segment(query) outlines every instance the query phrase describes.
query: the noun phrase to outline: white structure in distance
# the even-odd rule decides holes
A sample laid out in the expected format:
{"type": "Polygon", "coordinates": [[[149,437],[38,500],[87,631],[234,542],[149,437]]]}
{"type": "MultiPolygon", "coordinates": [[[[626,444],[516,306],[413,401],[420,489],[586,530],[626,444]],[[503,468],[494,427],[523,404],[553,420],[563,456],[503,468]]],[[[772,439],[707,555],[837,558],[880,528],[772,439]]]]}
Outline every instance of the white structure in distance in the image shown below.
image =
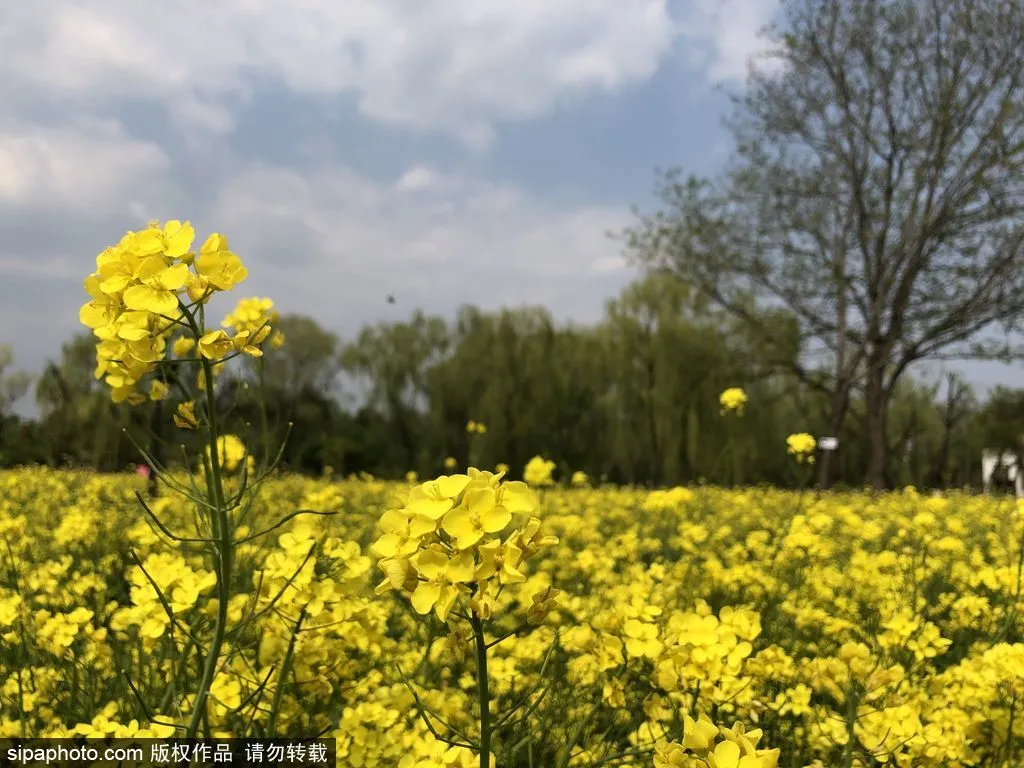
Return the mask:
{"type": "Polygon", "coordinates": [[[1016,498],[1024,498],[1024,474],[1021,470],[1019,459],[1015,452],[986,450],[982,454],[982,469],[983,489],[986,494],[991,493],[993,480],[997,470],[1001,466],[1005,473],[1005,479],[1013,484],[1016,498]]]}

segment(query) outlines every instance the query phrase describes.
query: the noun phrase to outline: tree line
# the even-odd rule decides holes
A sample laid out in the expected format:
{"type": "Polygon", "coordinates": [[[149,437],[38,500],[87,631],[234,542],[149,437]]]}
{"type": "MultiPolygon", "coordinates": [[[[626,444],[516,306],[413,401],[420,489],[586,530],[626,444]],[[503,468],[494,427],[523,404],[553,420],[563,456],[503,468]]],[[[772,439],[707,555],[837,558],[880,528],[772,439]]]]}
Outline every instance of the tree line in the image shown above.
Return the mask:
{"type": "MultiPolygon", "coordinates": [[[[866,396],[858,390],[851,393],[848,420],[832,431],[830,398],[791,372],[801,356],[796,320],[783,310],[760,312],[759,326],[790,340],[787,364],[781,364],[779,346],[767,350],[743,322],[705,300],[701,293],[667,272],[653,271],[636,280],[607,305],[602,321],[587,326],[558,324],[544,308],[507,309],[489,313],[466,305],[452,322],[415,312],[407,321],[371,324],[346,343],[305,315],[285,315],[277,324],[287,340],[280,349],[268,348],[262,361],[247,361],[218,378],[215,392],[229,416],[229,428],[255,450],[274,449],[285,440],[281,466],[292,471],[402,477],[410,470],[424,476],[445,471],[445,459],[486,468],[508,463],[514,476],[537,453],[557,462],[562,479],[582,470],[595,481],[658,486],[686,483],[863,486],[870,461],[866,396]],[[785,453],[786,435],[802,431],[839,438],[835,461],[802,467],[785,453]],[[719,394],[733,385],[744,388],[749,399],[742,415],[720,411],[719,394]],[[486,424],[484,435],[466,431],[469,420],[486,424]]],[[[5,466],[38,463],[116,472],[141,461],[139,447],[174,465],[191,434],[170,424],[174,401],[152,402],[130,408],[113,404],[105,387],[94,379],[94,339],[85,333],[68,342],[31,387],[41,415],[29,421],[4,412],[0,459],[5,466]]],[[[887,486],[947,487],[979,484],[982,448],[1017,450],[1017,435],[1024,433],[1024,391],[997,389],[982,401],[957,374],[925,381],[904,378],[894,395],[887,418],[888,461],[883,475],[887,486]]],[[[7,406],[17,388],[28,389],[24,376],[4,375],[7,406]]]]}

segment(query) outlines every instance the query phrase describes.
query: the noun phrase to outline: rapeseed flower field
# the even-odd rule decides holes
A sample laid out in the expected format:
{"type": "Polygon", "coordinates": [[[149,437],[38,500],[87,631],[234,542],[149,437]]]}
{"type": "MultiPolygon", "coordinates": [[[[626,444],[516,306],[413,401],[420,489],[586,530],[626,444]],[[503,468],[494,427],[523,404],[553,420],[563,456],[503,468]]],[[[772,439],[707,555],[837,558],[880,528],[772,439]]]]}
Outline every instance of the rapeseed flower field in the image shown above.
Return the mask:
{"type": "MultiPolygon", "coordinates": [[[[451,566],[444,586],[413,575],[413,592],[374,593],[385,574],[377,560],[411,548],[395,533],[401,510],[426,499],[424,486],[356,478],[340,481],[284,476],[269,479],[236,538],[243,540],[282,509],[309,509],[331,514],[293,518],[271,536],[239,544],[228,606],[230,622],[244,629],[226,638],[201,729],[216,734],[328,735],[337,738],[339,766],[474,766],[479,727],[473,624],[485,614],[492,749],[496,766],[656,765],[661,766],[1016,765],[1022,728],[1015,706],[1024,688],[1024,645],[1019,644],[1022,521],[1015,503],[968,496],[922,497],[913,491],[881,496],[703,489],[551,488],[538,499],[545,535],[559,542],[539,548],[522,567],[483,533],[473,546],[474,568],[451,566]],[[461,602],[471,621],[459,620],[460,586],[479,577],[499,567],[512,588],[461,602]]],[[[215,573],[187,542],[172,542],[137,507],[144,478],[28,469],[0,474],[0,534],[4,542],[0,620],[3,635],[0,730],[4,736],[169,734],[189,716],[200,667],[194,664],[218,612],[215,573]]],[[[196,531],[191,504],[170,495],[151,504],[167,528],[196,531]]],[[[442,581],[427,559],[444,555],[422,548],[419,570],[442,581]]]]}
{"type": "MultiPolygon", "coordinates": [[[[252,447],[228,431],[215,383],[233,358],[263,361],[262,344],[282,344],[270,299],[242,299],[216,330],[208,326],[208,300],[243,283],[248,273],[222,234],[210,235],[195,254],[191,224],[173,221],[129,233],[99,256],[80,317],[97,335],[97,372],[118,404],[168,399],[173,427],[198,439],[201,450],[169,467],[139,447],[160,492],[151,496],[145,477],[25,467],[0,474],[0,737],[330,736],[336,739],[338,766],[402,768],[574,768],[627,765],[666,768],[1018,766],[1024,727],[1016,709],[1024,690],[1020,611],[1024,571],[1024,521],[1016,502],[957,494],[923,497],[912,489],[887,495],[682,488],[651,490],[594,485],[582,471],[560,480],[552,461],[538,455],[511,481],[508,467],[464,469],[450,456],[442,477],[389,483],[370,477],[312,479],[279,472],[270,446],[252,447]]],[[[794,471],[805,472],[814,458],[814,437],[798,432],[779,444],[793,456],[794,471]]],[[[739,387],[721,396],[722,418],[734,419],[753,406],[739,387]]],[[[487,426],[470,421],[466,432],[479,437],[487,426]]]]}

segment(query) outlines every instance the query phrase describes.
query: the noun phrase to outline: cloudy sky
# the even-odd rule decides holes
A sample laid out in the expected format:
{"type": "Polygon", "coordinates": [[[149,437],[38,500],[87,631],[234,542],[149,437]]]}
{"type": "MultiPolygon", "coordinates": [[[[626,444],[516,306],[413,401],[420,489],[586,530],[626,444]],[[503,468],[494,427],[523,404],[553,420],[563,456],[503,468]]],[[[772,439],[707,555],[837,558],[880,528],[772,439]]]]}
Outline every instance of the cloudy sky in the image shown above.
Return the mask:
{"type": "Polygon", "coordinates": [[[775,0],[479,0],[35,0],[2,4],[0,14],[0,342],[12,343],[19,367],[35,372],[76,331],[84,278],[101,248],[152,218],[190,218],[201,234],[223,231],[250,268],[244,294],[271,296],[283,312],[305,312],[345,337],[365,322],[404,318],[414,307],[447,315],[467,301],[486,308],[542,302],[560,318],[584,322],[599,318],[604,301],[634,276],[605,232],[632,222],[631,205],[649,206],[655,167],[678,165],[700,174],[715,172],[730,149],[720,121],[729,101],[717,86],[740,86],[750,57],[766,44],[757,35],[778,7],[775,0]]]}

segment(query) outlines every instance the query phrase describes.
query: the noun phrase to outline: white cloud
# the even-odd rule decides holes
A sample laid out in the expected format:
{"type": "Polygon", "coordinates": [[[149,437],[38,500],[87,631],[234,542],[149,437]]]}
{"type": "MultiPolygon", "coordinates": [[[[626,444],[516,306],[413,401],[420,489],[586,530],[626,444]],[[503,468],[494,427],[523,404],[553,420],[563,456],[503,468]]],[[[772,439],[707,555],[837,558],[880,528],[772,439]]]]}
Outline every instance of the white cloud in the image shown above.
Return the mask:
{"type": "Polygon", "coordinates": [[[690,12],[681,26],[687,38],[707,48],[707,56],[703,57],[696,51],[691,51],[691,59],[695,64],[703,58],[703,66],[710,81],[745,81],[751,64],[755,62],[759,70],[767,72],[779,71],[778,60],[757,57],[771,48],[769,42],[760,36],[761,31],[772,21],[780,5],[779,0],[693,0],[690,12]]]}
{"type": "Polygon", "coordinates": [[[65,279],[84,276],[82,269],[84,263],[87,267],[88,262],[74,263],[66,257],[60,256],[54,256],[44,259],[22,259],[4,256],[0,260],[0,274],[6,278],[21,277],[52,279],[65,279]]]}
{"type": "Polygon", "coordinates": [[[144,204],[136,195],[146,195],[146,180],[165,179],[171,167],[171,160],[161,148],[151,143],[130,138],[117,122],[97,122],[81,124],[75,128],[45,129],[26,126],[0,131],[0,204],[24,206],[52,206],[82,210],[97,206],[101,208],[116,203],[127,213],[133,205],[144,204]]]}
{"type": "Polygon", "coordinates": [[[602,257],[594,261],[592,265],[593,269],[598,272],[616,272],[625,269],[629,266],[624,256],[619,254],[602,257]]]}
{"type": "Polygon", "coordinates": [[[564,95],[595,90],[614,91],[650,77],[671,50],[677,31],[666,0],[488,0],[434,0],[418,3],[396,0],[170,0],[159,3],[112,0],[87,4],[39,0],[33,3],[7,3],[0,11],[0,28],[8,27],[0,73],[62,97],[93,101],[145,97],[163,102],[175,119],[218,131],[225,130],[225,113],[219,104],[225,96],[247,98],[253,75],[277,78],[295,93],[313,96],[355,95],[361,114],[382,123],[414,129],[447,131],[479,149],[492,141],[495,122],[532,119],[554,109],[564,95]]]}
{"type": "Polygon", "coordinates": [[[267,163],[226,160],[222,178],[207,204],[162,175],[162,156],[126,141],[123,156],[94,137],[90,144],[79,137],[62,143],[51,135],[44,145],[59,162],[29,164],[60,170],[51,174],[18,171],[23,196],[16,201],[0,196],[0,226],[8,236],[0,262],[5,328],[31,323],[33,336],[11,335],[19,365],[36,371],[79,326],[76,312],[85,299],[81,280],[93,269],[95,255],[128,228],[137,227],[150,217],[191,217],[202,239],[214,228],[225,234],[249,266],[250,276],[237,295],[270,295],[284,311],[310,315],[329,328],[349,337],[364,323],[386,318],[403,320],[416,308],[448,316],[463,302],[489,309],[526,304],[549,306],[557,318],[591,322],[601,315],[604,300],[632,277],[628,270],[613,269],[619,246],[603,234],[633,220],[627,206],[553,206],[520,189],[469,176],[429,170],[429,184],[411,194],[392,182],[377,182],[340,165],[324,164],[309,173],[267,163]],[[85,148],[94,157],[81,168],[66,170],[65,164],[85,148]],[[101,185],[85,183],[105,165],[107,175],[101,185]],[[151,189],[156,197],[130,202],[135,191],[151,189]],[[388,293],[399,298],[395,308],[383,302],[388,293]]]}
{"type": "Polygon", "coordinates": [[[399,180],[396,187],[400,191],[412,191],[421,190],[431,186],[434,180],[432,171],[428,168],[424,166],[414,166],[406,171],[399,180]]]}
{"type": "Polygon", "coordinates": [[[624,283],[630,275],[614,273],[619,246],[604,234],[633,220],[628,207],[589,205],[566,208],[550,207],[515,187],[431,171],[432,185],[411,197],[394,185],[375,183],[343,167],[327,167],[305,176],[285,168],[256,164],[240,170],[222,190],[209,218],[231,236],[233,246],[249,262],[253,283],[247,290],[278,291],[284,306],[299,300],[293,311],[309,312],[333,327],[350,324],[355,317],[371,317],[386,294],[398,295],[406,312],[416,307],[447,314],[461,303],[470,302],[486,308],[527,303],[549,304],[559,316],[592,319],[599,316],[608,285],[624,283]]]}

